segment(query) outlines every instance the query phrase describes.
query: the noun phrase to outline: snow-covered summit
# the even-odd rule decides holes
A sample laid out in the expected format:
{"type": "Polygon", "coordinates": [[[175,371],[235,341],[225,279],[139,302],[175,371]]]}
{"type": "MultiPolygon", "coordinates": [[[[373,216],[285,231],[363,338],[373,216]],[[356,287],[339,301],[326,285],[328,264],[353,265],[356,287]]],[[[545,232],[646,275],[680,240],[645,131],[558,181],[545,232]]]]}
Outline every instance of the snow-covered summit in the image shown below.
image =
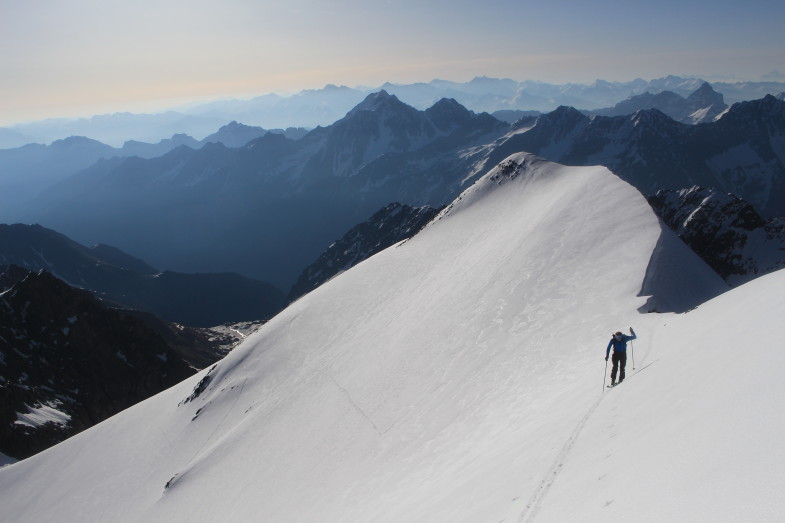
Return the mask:
{"type": "MultiPolygon", "coordinates": [[[[738,331],[731,314],[750,314],[744,327],[763,330],[762,344],[773,343],[773,328],[762,327],[785,308],[781,297],[760,286],[737,303],[729,293],[685,315],[638,313],[652,296],[662,301],[717,294],[725,285],[660,223],[640,193],[602,167],[565,167],[517,154],[486,174],[417,236],[377,254],[292,304],[219,363],[199,375],[31,459],[0,470],[0,517],[5,521],[260,521],[431,522],[617,520],[629,518],[632,505],[638,520],[655,520],[662,514],[717,521],[736,503],[726,487],[743,496],[745,515],[755,521],[784,515],[772,502],[783,483],[775,468],[783,453],[771,438],[780,433],[782,413],[774,408],[776,393],[759,398],[756,389],[781,383],[774,370],[782,357],[761,372],[755,388],[736,379],[738,331]],[[632,324],[638,333],[627,383],[607,393],[600,391],[608,334],[632,324]],[[754,416],[731,403],[735,394],[771,409],[754,416]],[[756,426],[752,435],[737,431],[737,415],[756,426]],[[679,461],[668,467],[667,447],[672,446],[679,461]],[[768,309],[757,318],[757,301],[768,309]]],[[[744,356],[757,366],[766,347],[747,346],[744,356]]],[[[783,279],[776,273],[768,285],[781,290],[783,279]]]]}

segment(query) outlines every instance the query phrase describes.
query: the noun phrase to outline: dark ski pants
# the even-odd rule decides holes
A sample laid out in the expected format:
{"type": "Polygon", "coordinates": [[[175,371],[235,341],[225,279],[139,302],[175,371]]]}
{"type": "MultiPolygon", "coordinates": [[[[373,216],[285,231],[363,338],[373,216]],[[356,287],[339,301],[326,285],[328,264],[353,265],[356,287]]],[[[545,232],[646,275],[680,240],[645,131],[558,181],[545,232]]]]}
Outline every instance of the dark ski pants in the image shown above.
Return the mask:
{"type": "Polygon", "coordinates": [[[626,352],[618,353],[614,352],[612,355],[612,362],[613,364],[611,374],[611,378],[612,382],[615,382],[617,374],[617,370],[620,370],[619,377],[619,382],[623,381],[625,378],[626,356],[626,352]]]}

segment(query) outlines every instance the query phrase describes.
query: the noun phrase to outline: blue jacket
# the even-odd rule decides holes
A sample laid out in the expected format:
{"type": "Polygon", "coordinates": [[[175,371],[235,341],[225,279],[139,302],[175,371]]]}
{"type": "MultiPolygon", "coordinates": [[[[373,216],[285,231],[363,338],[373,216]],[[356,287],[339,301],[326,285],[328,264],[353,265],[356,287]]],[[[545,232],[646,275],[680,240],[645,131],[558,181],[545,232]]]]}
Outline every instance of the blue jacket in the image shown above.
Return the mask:
{"type": "Polygon", "coordinates": [[[610,352],[611,347],[613,347],[614,353],[626,353],[627,341],[637,339],[637,337],[633,330],[632,335],[622,335],[622,340],[617,340],[613,335],[606,349],[606,359],[610,352]]]}

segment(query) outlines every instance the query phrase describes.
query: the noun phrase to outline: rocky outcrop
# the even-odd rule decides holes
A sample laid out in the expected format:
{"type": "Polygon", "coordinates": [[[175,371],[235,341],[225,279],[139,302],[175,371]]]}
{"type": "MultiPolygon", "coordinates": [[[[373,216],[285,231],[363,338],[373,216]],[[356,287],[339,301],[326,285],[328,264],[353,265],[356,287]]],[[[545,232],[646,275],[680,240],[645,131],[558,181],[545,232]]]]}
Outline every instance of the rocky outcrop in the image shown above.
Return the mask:
{"type": "Polygon", "coordinates": [[[290,291],[289,298],[292,301],[316,288],[333,277],[388,247],[413,236],[438,214],[440,210],[426,206],[417,208],[393,202],[377,212],[366,221],[355,226],[340,239],[329,246],[327,250],[313,263],[306,268],[290,291]]]}
{"type": "Polygon", "coordinates": [[[785,267],[785,222],[783,218],[765,219],[747,202],[733,195],[706,188],[694,187],[688,189],[659,191],[648,199],[655,211],[668,226],[724,279],[731,285],[738,285],[766,273],[785,267]]]}
{"type": "Polygon", "coordinates": [[[19,459],[32,455],[76,433],[177,383],[196,372],[162,337],[139,318],[104,306],[88,292],[73,288],[44,271],[29,274],[0,295],[0,452],[19,459]]]}

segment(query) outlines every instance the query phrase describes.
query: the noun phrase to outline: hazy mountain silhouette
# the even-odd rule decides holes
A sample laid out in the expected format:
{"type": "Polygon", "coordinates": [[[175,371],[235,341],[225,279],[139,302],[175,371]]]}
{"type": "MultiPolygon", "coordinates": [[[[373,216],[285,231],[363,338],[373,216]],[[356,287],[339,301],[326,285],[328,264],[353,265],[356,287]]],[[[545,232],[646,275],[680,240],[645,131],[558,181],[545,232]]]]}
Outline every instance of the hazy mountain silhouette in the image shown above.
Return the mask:
{"type": "Polygon", "coordinates": [[[418,205],[449,200],[469,182],[456,176],[466,166],[457,151],[484,143],[503,133],[509,126],[485,114],[474,114],[452,100],[443,100],[425,111],[418,111],[383,91],[373,94],[331,126],[316,129],[296,141],[271,132],[236,150],[212,142],[197,150],[181,146],[156,159],[134,158],[103,160],[58,185],[41,196],[22,220],[53,226],[81,242],[90,244],[111,239],[111,243],[158,266],[185,272],[231,271],[269,280],[286,289],[329,243],[391,201],[404,201],[418,205]]]}
{"type": "Polygon", "coordinates": [[[17,265],[32,271],[46,270],[72,285],[90,290],[109,303],[150,312],[166,320],[194,326],[208,327],[228,322],[269,319],[285,305],[283,293],[268,283],[250,279],[236,274],[184,274],[167,271],[158,271],[144,262],[110,246],[100,245],[88,248],[54,231],[38,226],[0,224],[0,263],[17,265]]]}

